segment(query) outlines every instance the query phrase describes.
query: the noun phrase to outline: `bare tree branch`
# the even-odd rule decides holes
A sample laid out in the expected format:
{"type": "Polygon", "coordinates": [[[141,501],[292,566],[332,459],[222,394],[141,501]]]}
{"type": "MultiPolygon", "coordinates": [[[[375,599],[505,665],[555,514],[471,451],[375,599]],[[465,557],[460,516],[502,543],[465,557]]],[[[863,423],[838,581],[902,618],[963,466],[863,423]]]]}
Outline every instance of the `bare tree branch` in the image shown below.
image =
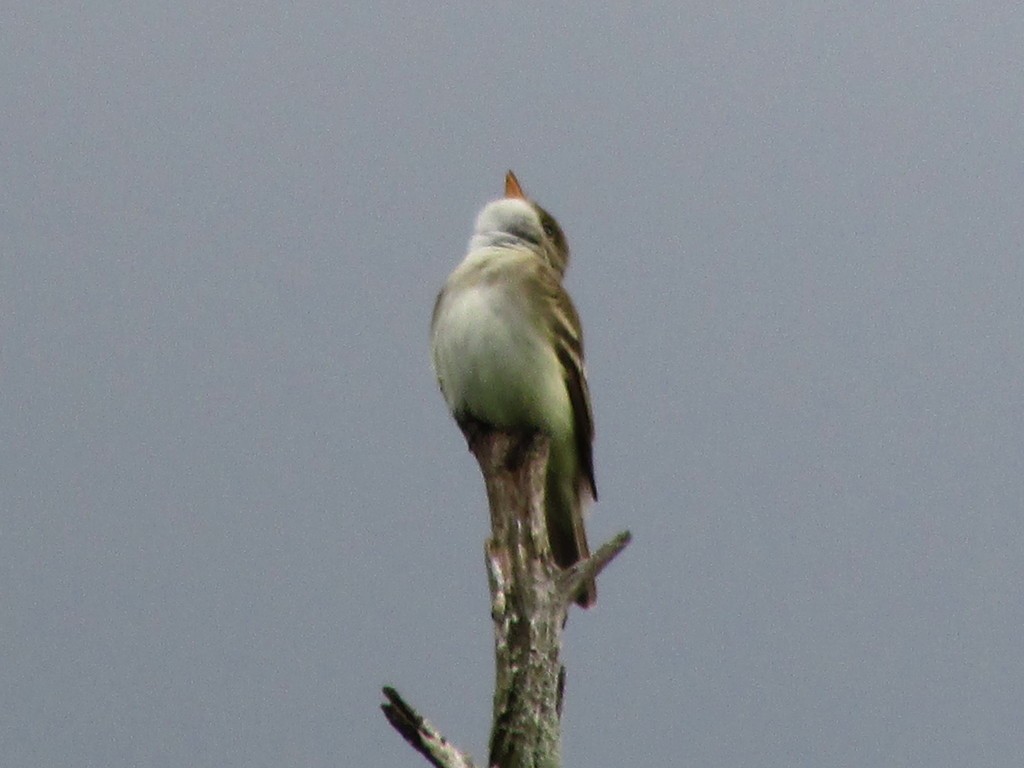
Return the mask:
{"type": "MultiPolygon", "coordinates": [[[[491,516],[492,533],[485,550],[495,636],[496,678],[488,766],[495,768],[559,768],[562,702],[566,672],[560,660],[562,632],[570,606],[584,583],[597,576],[630,542],[629,532],[620,533],[587,559],[564,571],[554,560],[549,546],[545,516],[545,476],[548,458],[548,440],[539,434],[509,434],[466,425],[466,438],[484,476],[491,516]]],[[[390,688],[384,691],[391,703],[383,708],[391,724],[435,766],[466,768],[472,765],[467,756],[450,745],[390,688]]]]}
{"type": "Polygon", "coordinates": [[[389,703],[380,705],[386,718],[411,746],[425,756],[428,761],[436,768],[476,768],[469,757],[452,745],[427,721],[402,699],[396,690],[390,687],[384,687],[383,692],[389,703]]]}

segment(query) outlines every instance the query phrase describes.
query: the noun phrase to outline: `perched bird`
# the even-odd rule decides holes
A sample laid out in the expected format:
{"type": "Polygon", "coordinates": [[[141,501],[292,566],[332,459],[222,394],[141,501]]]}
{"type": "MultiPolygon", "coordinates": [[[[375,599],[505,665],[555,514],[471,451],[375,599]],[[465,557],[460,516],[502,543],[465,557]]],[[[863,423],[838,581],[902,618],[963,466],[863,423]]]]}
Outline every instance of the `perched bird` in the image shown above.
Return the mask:
{"type": "MultiPolygon", "coordinates": [[[[546,482],[546,525],[553,558],[563,568],[590,556],[583,520],[586,503],[596,499],[592,447],[594,429],[589,392],[584,370],[582,332],[578,315],[562,283],[570,252],[564,234],[553,217],[525,195],[514,173],[507,172],[504,197],[485,206],[477,218],[466,256],[447,280],[436,301],[431,322],[431,347],[433,362],[443,396],[460,427],[479,422],[496,429],[537,430],[549,436],[550,451],[546,482]]],[[[576,603],[587,608],[596,601],[596,587],[592,580],[581,590],[576,603]]]]}

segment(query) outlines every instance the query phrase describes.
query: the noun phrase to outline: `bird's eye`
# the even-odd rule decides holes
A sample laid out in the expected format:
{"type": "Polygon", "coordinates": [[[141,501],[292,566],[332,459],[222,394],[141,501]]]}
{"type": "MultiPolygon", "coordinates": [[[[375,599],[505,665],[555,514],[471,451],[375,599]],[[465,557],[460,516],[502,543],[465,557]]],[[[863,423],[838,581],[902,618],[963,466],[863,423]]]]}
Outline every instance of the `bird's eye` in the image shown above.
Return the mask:
{"type": "Polygon", "coordinates": [[[553,238],[556,236],[556,228],[553,222],[549,220],[545,219],[542,224],[544,232],[548,237],[553,238]]]}

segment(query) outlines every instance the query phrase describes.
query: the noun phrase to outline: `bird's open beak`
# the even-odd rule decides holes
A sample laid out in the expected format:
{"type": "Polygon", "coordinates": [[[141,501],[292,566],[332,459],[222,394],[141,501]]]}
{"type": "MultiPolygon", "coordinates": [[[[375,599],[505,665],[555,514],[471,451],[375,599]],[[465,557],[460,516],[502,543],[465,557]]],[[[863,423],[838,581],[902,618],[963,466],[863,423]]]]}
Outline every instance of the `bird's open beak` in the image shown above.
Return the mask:
{"type": "Polygon", "coordinates": [[[513,198],[526,199],[526,196],[521,187],[513,171],[509,170],[506,175],[505,184],[505,198],[513,198]]]}

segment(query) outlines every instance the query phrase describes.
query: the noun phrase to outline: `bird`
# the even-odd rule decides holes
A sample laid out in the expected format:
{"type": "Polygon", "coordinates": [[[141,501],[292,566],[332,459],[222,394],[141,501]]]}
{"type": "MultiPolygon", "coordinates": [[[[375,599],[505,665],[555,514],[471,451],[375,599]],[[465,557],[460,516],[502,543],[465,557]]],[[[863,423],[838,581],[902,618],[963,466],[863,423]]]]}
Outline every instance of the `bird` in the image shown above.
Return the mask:
{"type": "MultiPolygon", "coordinates": [[[[549,438],[549,461],[545,478],[545,521],[551,553],[559,566],[566,569],[590,555],[584,524],[585,508],[597,498],[593,461],[594,428],[591,401],[584,365],[582,330],[577,310],[562,283],[570,257],[566,237],[554,217],[525,194],[515,174],[507,171],[503,197],[488,203],[478,214],[465,257],[445,281],[433,308],[430,334],[433,365],[443,397],[464,434],[475,424],[498,430],[540,432],[549,438]]],[[[596,602],[596,585],[592,579],[583,585],[574,600],[585,609],[596,602]]]]}

